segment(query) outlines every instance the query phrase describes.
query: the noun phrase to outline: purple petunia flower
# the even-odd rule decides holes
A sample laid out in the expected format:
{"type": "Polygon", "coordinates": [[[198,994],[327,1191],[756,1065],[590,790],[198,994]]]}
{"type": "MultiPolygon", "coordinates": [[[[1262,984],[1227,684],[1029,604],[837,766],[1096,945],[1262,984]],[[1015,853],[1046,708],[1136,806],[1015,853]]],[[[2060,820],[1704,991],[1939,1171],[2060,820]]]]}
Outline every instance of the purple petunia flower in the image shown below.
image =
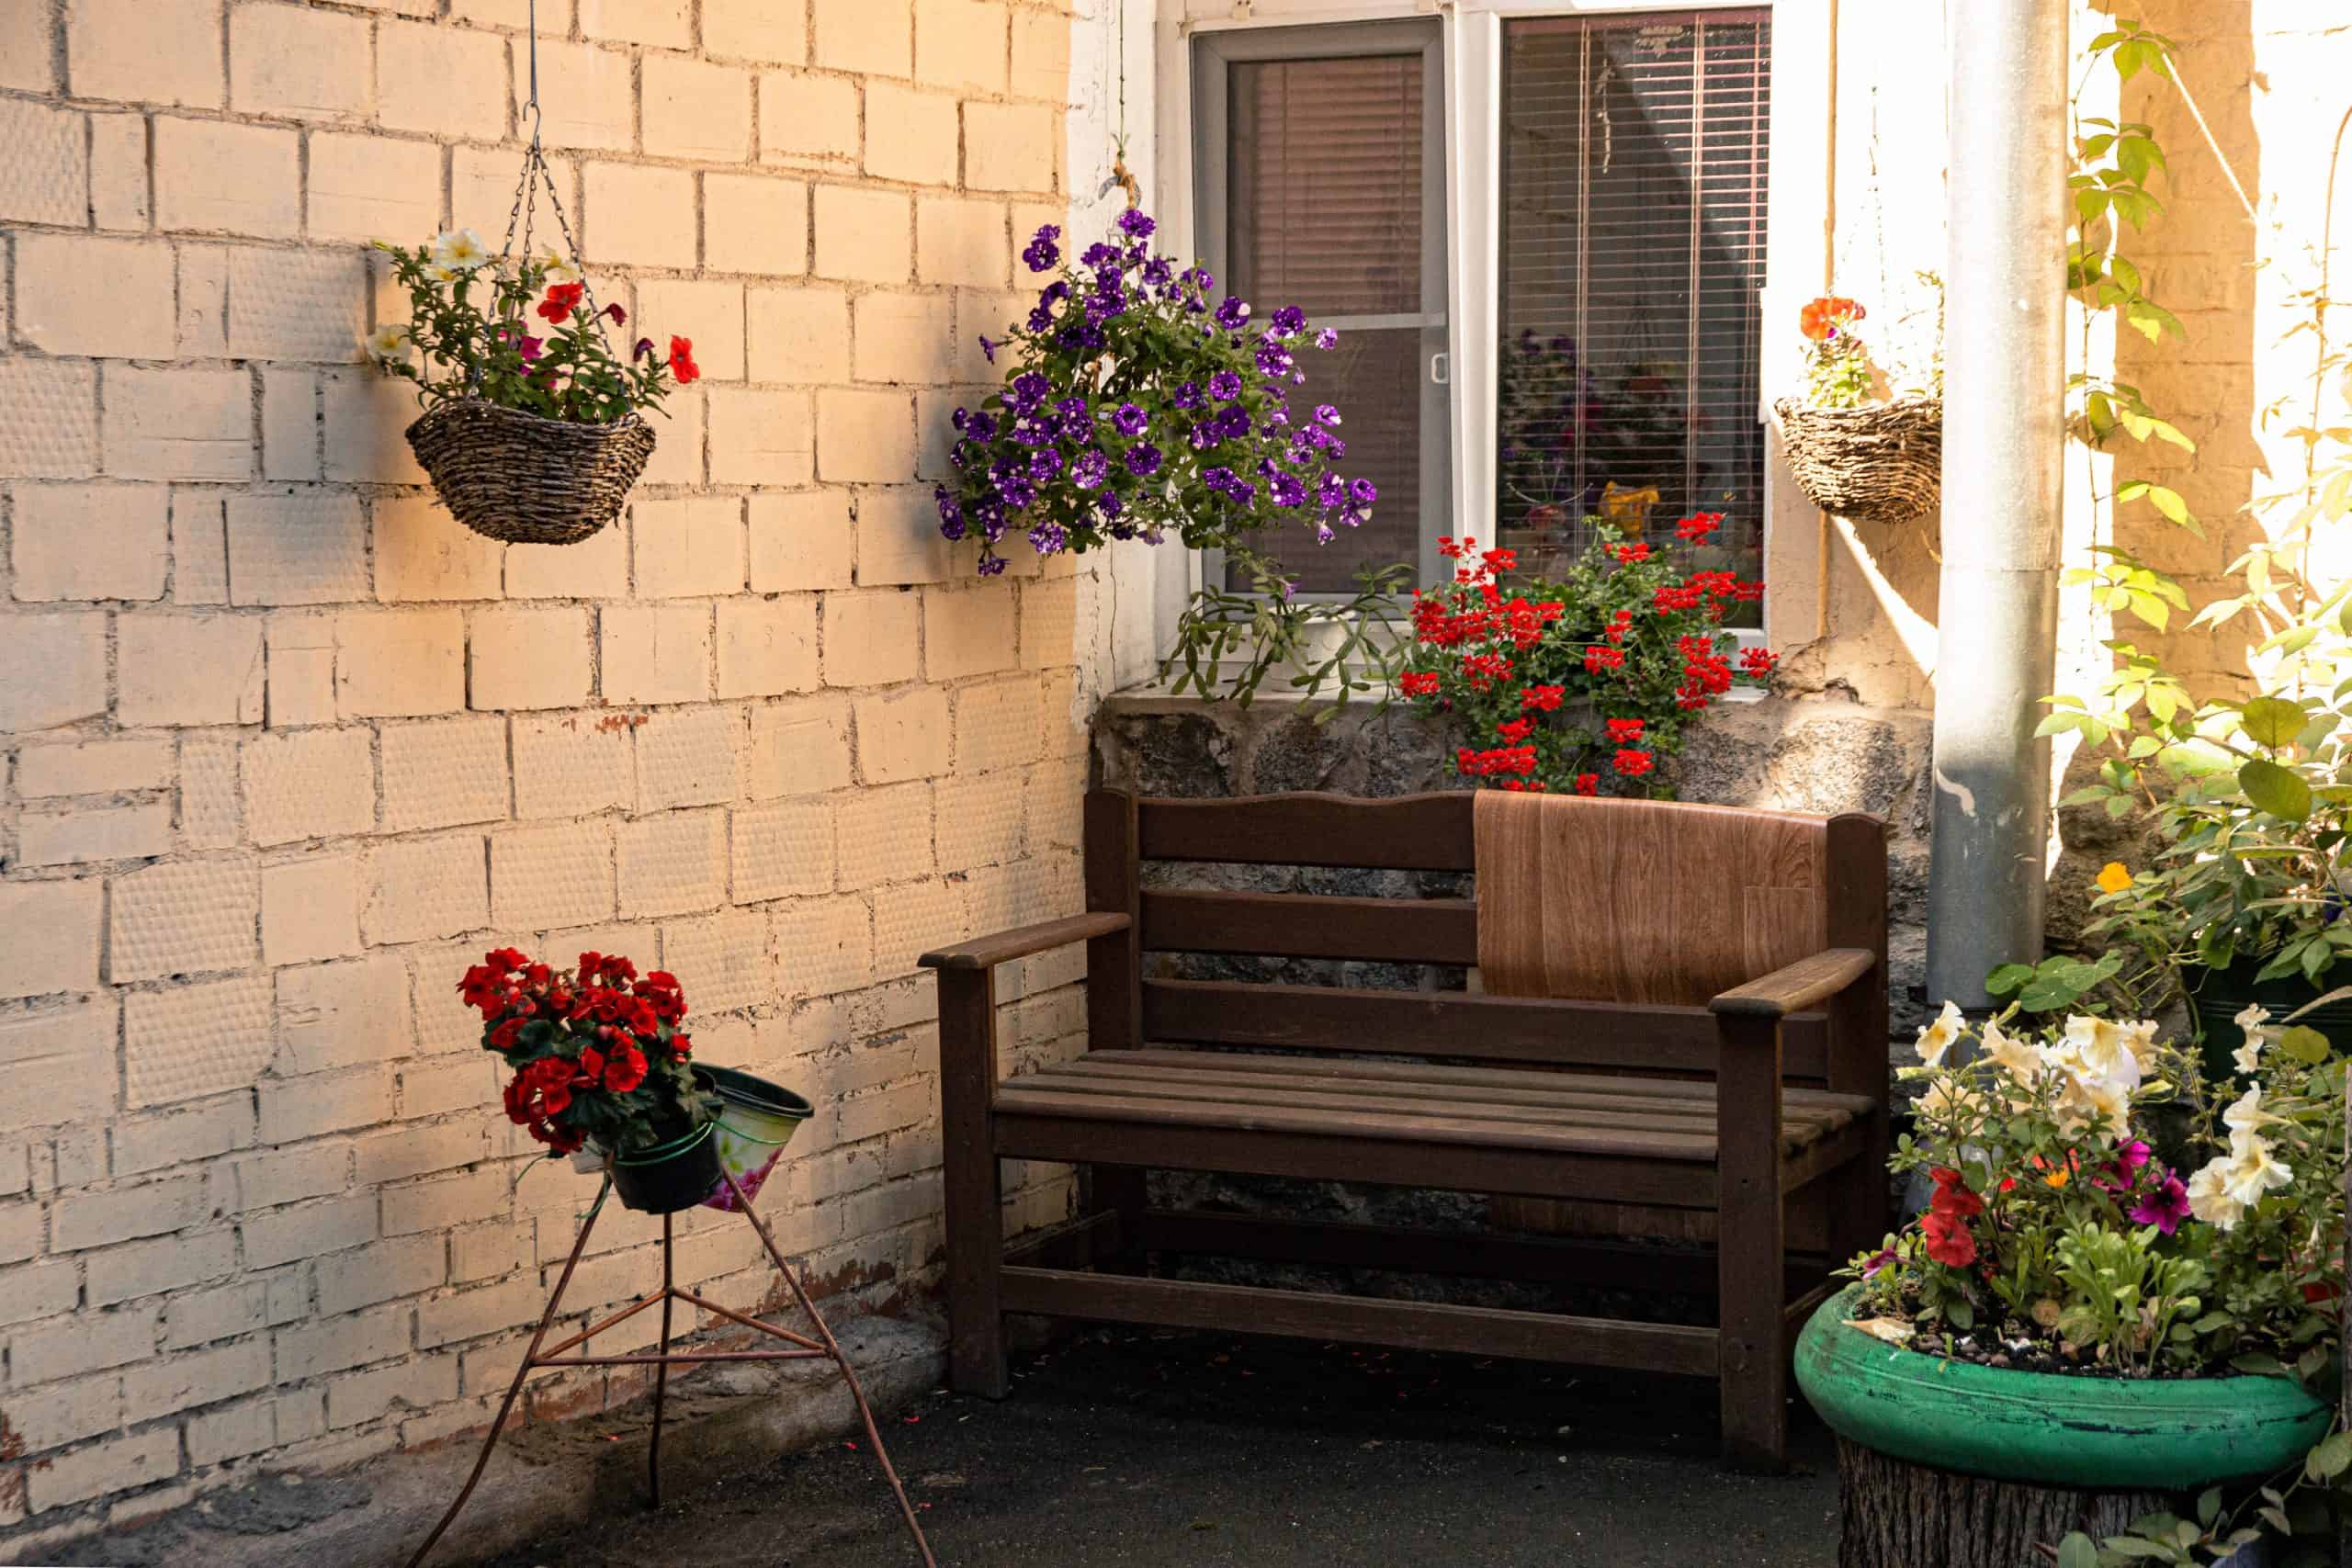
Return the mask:
{"type": "Polygon", "coordinates": [[[1191,410],[1203,406],[1204,397],[1202,389],[1198,383],[1188,380],[1180,385],[1171,399],[1173,405],[1179,409],[1191,410]]]}
{"type": "Polygon", "coordinates": [[[1039,555],[1051,555],[1058,553],[1065,548],[1067,542],[1066,530],[1058,524],[1049,521],[1037,525],[1029,531],[1028,539],[1039,555]]]}
{"type": "Polygon", "coordinates": [[[1013,394],[1013,405],[1017,412],[1026,413],[1034,410],[1043,401],[1050,389],[1050,385],[1044,374],[1032,370],[1016,376],[1012,384],[1013,394]]]}
{"type": "Polygon", "coordinates": [[[1042,225],[1023,253],[1023,258],[1032,272],[1044,272],[1058,263],[1060,254],[1055,243],[1062,232],[1057,225],[1042,225]]]}
{"type": "Polygon", "coordinates": [[[1001,345],[1001,340],[992,340],[985,334],[978,334],[978,341],[988,362],[991,364],[995,362],[996,349],[1001,345]]]}
{"type": "Polygon", "coordinates": [[[1207,386],[1208,395],[1218,402],[1227,402],[1240,396],[1243,382],[1238,374],[1228,369],[1215,372],[1210,378],[1207,386]]]}
{"type": "Polygon", "coordinates": [[[1006,560],[1001,556],[985,556],[978,562],[978,572],[983,576],[993,576],[1001,574],[1006,569],[1006,560]]]}
{"type": "Polygon", "coordinates": [[[1329,350],[1337,346],[1339,335],[1336,330],[1328,327],[1318,331],[1314,338],[1315,344],[1318,349],[1329,350]]]}
{"type": "Polygon", "coordinates": [[[975,411],[969,416],[964,428],[966,433],[972,440],[984,443],[992,440],[997,433],[998,425],[994,416],[983,411],[975,411]]]}
{"type": "Polygon", "coordinates": [[[1314,412],[1314,418],[1320,425],[1336,426],[1342,423],[1341,415],[1333,404],[1325,403],[1317,405],[1314,412]]]}
{"type": "Polygon", "coordinates": [[[1090,419],[1090,409],[1083,396],[1074,395],[1057,400],[1054,407],[1065,423],[1065,429],[1074,429],[1082,433],[1090,419]]]}
{"type": "Polygon", "coordinates": [[[1359,506],[1370,506],[1377,498],[1377,490],[1373,481],[1365,478],[1357,478],[1349,483],[1351,500],[1359,506]]]}
{"type": "Polygon", "coordinates": [[[941,532],[947,539],[956,540],[963,537],[967,530],[966,519],[956,499],[942,486],[934,488],[935,503],[941,521],[941,532]]]}
{"type": "Polygon", "coordinates": [[[1125,455],[1125,461],[1130,471],[1139,477],[1147,477],[1157,472],[1162,465],[1163,456],[1159,448],[1148,443],[1144,443],[1129,447],[1125,455]]]}
{"type": "Polygon", "coordinates": [[[1278,340],[1286,340],[1295,336],[1304,330],[1305,319],[1303,310],[1295,306],[1286,306],[1277,310],[1270,321],[1269,335],[1278,340]]]}
{"type": "Polygon", "coordinates": [[[1125,512],[1125,502],[1114,490],[1105,490],[1096,499],[1097,509],[1104,518],[1117,518],[1125,512]]]}
{"type": "Polygon", "coordinates": [[[2142,1196],[2139,1201],[2129,1213],[2128,1217],[2133,1224],[2154,1225],[2164,1235],[2170,1235],[2190,1216],[2191,1209],[2186,1187],[2177,1176],[2167,1173],[2154,1188],[2142,1196]]]}
{"type": "Polygon", "coordinates": [[[1134,240],[1145,239],[1154,232],[1156,225],[1153,220],[1137,209],[1130,208],[1120,214],[1114,222],[1120,231],[1134,240]]]}
{"type": "Polygon", "coordinates": [[[1057,449],[1049,446],[1034,452],[1030,459],[1028,470],[1031,478],[1041,483],[1050,482],[1063,468],[1063,459],[1057,449]]]}
{"type": "Polygon", "coordinates": [[[1142,434],[1148,424],[1148,417],[1145,410],[1131,400],[1121,404],[1111,415],[1113,425],[1122,434],[1131,436],[1142,434]]]}
{"type": "Polygon", "coordinates": [[[1307,498],[1305,487],[1295,477],[1287,474],[1274,473],[1269,479],[1269,491],[1275,503],[1285,508],[1295,508],[1304,505],[1307,498]]]}
{"type": "Polygon", "coordinates": [[[1249,321],[1250,308],[1247,302],[1235,296],[1226,296],[1216,309],[1214,318],[1219,325],[1231,332],[1238,332],[1249,321]]]}
{"type": "Polygon", "coordinates": [[[1294,367],[1293,355],[1272,340],[1261,341],[1256,352],[1254,359],[1261,373],[1270,378],[1278,378],[1288,374],[1294,367]]]}
{"type": "Polygon", "coordinates": [[[1231,468],[1220,465],[1203,470],[1201,477],[1205,487],[1215,492],[1227,492],[1238,481],[1231,468]]]}
{"type": "Polygon", "coordinates": [[[1090,490],[1097,489],[1104,482],[1108,473],[1108,457],[1100,448],[1089,447],[1076,457],[1069,466],[1072,480],[1080,487],[1090,490]]]}

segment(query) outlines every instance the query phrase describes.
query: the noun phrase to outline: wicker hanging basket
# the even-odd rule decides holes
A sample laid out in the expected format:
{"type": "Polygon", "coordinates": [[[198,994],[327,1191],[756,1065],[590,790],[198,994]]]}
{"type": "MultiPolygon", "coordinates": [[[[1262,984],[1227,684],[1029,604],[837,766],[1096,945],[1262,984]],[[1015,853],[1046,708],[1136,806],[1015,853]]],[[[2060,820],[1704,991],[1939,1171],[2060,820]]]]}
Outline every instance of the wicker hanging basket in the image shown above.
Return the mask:
{"type": "Polygon", "coordinates": [[[1773,405],[1793,475],[1805,494],[1822,510],[1851,519],[1883,523],[1905,522],[1936,512],[1940,495],[1941,403],[1938,397],[1914,396],[1848,409],[1817,409],[1787,398],[1773,405]]]}
{"type": "Polygon", "coordinates": [[[469,398],[438,403],[408,427],[405,437],[445,505],[459,521],[481,535],[509,543],[564,545],[582,541],[616,518],[656,446],[652,431],[634,413],[613,423],[584,423],[558,421],[469,398]]]}

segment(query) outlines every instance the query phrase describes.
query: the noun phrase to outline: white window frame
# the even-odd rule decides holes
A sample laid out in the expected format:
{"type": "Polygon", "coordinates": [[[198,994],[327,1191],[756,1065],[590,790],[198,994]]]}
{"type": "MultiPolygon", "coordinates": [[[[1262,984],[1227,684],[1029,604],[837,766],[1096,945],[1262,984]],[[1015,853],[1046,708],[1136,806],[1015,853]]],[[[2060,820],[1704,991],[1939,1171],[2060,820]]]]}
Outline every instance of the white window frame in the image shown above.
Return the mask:
{"type": "MultiPolygon", "coordinates": [[[[1189,256],[1198,250],[1193,38],[1204,32],[1440,17],[1443,63],[1446,169],[1451,492],[1457,530],[1492,537],[1499,318],[1500,123],[1502,28],[1507,18],[1770,9],[1772,14],[1772,83],[1761,406],[1768,438],[1762,534],[1766,587],[1761,628],[1736,631],[1741,646],[1783,645],[1823,634],[1827,531],[1790,478],[1768,408],[1777,388],[1791,385],[1796,371],[1795,334],[1772,330],[1829,283],[1835,73],[1801,63],[1832,59],[1832,0],[1704,0],[1631,5],[1623,0],[1159,0],[1155,27],[1157,199],[1169,250],[1189,256]]],[[[1206,579],[1198,551],[1154,552],[1154,646],[1170,649],[1182,606],[1206,579]]]]}

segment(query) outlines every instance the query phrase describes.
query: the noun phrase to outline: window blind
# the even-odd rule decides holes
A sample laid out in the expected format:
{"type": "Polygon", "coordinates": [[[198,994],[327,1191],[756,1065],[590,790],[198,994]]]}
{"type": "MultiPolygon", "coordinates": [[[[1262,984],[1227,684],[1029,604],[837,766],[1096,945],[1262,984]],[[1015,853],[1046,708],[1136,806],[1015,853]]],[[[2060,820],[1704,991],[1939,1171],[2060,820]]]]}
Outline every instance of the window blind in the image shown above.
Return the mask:
{"type": "Polygon", "coordinates": [[[1319,547],[1301,530],[1264,541],[1304,592],[1350,592],[1363,566],[1417,562],[1421,553],[1424,408],[1420,381],[1428,297],[1442,298],[1442,280],[1424,276],[1424,231],[1430,206],[1425,169],[1427,65],[1419,51],[1233,61],[1227,67],[1225,200],[1230,289],[1262,312],[1296,303],[1313,324],[1339,327],[1340,347],[1298,356],[1308,381],[1292,389],[1292,409],[1300,414],[1325,401],[1343,411],[1341,472],[1372,479],[1380,494],[1370,521],[1319,547]]]}
{"type": "Polygon", "coordinates": [[[1588,513],[1623,518],[1656,543],[1672,545],[1671,521],[1698,510],[1725,514],[1705,563],[1760,576],[1764,441],[1758,415],[1770,73],[1769,15],[1758,10],[1517,20],[1505,24],[1497,522],[1502,543],[1520,548],[1522,570],[1555,570],[1586,544],[1588,513]]]}

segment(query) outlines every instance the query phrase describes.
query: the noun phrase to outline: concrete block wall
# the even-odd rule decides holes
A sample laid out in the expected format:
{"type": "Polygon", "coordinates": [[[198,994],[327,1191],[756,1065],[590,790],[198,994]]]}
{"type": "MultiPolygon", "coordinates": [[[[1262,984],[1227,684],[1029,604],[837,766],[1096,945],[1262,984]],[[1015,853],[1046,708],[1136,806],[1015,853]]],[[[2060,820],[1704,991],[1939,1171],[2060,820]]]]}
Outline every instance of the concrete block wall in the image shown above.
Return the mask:
{"type": "MultiPolygon", "coordinates": [[[[451,987],[485,946],[620,951],[684,978],[702,1057],[772,1072],[820,1104],[762,1204],[821,1288],[902,1297],[926,1283],[939,1247],[934,1003],[915,955],[959,935],[1072,910],[1087,705],[1102,682],[1094,582],[1067,571],[981,582],[934,536],[923,480],[960,384],[989,376],[974,337],[1010,320],[1020,236],[1070,211],[1064,145],[1072,17],[1028,0],[538,0],[540,124],[596,290],[650,333],[691,335],[707,378],[674,397],[628,517],[577,547],[503,547],[464,531],[434,502],[401,438],[414,402],[359,360],[358,335],[406,311],[365,244],[472,225],[496,245],[514,194],[529,73],[525,0],[0,0],[0,1554],[169,1505],[255,1468],[322,1468],[478,1427],[508,1378],[592,1188],[503,1121],[497,1073],[451,987]]],[[[1005,976],[1006,1037],[1027,1058],[1070,1048],[1079,954],[1058,953],[1005,976]]],[[[682,1276],[738,1308],[769,1293],[748,1226],[699,1210],[684,1225],[682,1276]]],[[[648,1287],[650,1226],[610,1213],[567,1301],[567,1322],[648,1287]]],[[[540,1414],[596,1407],[639,1386],[594,1372],[537,1385],[540,1414]]],[[[1057,1215],[1067,1181],[1023,1170],[1012,1220],[1057,1215]]]]}

